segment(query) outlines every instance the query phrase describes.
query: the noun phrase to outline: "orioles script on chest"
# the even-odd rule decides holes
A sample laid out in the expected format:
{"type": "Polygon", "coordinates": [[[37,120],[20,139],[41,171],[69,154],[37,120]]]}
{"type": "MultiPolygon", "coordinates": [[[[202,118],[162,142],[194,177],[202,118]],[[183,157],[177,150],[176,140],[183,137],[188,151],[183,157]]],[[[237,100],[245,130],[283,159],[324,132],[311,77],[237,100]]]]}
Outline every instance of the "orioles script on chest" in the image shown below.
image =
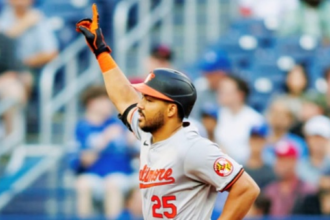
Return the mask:
{"type": "Polygon", "coordinates": [[[175,182],[175,180],[172,176],[172,174],[173,172],[171,168],[165,169],[157,169],[153,170],[149,167],[146,165],[139,171],[140,188],[148,188],[156,186],[165,185],[170,184],[175,182]]]}

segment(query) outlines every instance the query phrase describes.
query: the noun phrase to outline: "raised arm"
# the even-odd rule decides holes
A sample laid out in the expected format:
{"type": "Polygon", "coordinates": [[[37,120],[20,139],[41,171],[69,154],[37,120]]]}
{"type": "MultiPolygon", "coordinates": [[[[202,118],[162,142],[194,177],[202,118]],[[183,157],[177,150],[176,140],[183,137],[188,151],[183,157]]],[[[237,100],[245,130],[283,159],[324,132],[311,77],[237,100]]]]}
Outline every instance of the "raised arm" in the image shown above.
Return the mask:
{"type": "Polygon", "coordinates": [[[95,54],[100,66],[104,79],[107,92],[110,99],[114,104],[120,114],[121,114],[130,106],[138,102],[139,98],[137,93],[132,86],[124,74],[117,65],[113,59],[110,54],[111,50],[104,40],[101,28],[99,28],[99,17],[96,5],[94,3],[92,7],[93,13],[93,19],[83,19],[77,23],[77,31],[83,34],[85,37],[88,45],[94,54],[95,54]]]}

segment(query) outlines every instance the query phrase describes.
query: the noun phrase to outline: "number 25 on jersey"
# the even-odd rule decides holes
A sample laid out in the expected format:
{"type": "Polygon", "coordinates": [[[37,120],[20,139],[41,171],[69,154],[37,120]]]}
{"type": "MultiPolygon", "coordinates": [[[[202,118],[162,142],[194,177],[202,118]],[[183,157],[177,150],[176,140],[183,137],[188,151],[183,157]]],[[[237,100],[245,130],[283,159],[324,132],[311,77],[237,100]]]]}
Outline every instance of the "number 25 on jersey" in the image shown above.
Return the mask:
{"type": "Polygon", "coordinates": [[[165,196],[160,199],[159,197],[154,195],[155,196],[152,196],[151,200],[153,203],[152,209],[152,213],[153,217],[158,218],[163,218],[164,215],[167,218],[171,218],[169,219],[176,217],[177,213],[177,207],[171,202],[176,200],[176,197],[174,196],[165,196]],[[159,208],[160,210],[161,208],[169,210],[162,213],[159,212],[159,208]]]}

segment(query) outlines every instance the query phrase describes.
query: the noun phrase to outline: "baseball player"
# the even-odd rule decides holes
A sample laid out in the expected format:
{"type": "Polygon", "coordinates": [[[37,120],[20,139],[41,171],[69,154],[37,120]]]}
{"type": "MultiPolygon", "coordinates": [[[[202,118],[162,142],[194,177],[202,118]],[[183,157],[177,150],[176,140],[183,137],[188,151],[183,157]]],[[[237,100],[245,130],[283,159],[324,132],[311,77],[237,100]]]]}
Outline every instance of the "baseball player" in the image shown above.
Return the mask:
{"type": "Polygon", "coordinates": [[[144,83],[131,85],[110,55],[111,50],[105,43],[101,30],[98,25],[98,13],[95,3],[92,8],[93,12],[93,18],[80,20],[77,24],[77,31],[82,33],[85,37],[88,45],[95,54],[101,68],[109,97],[120,113],[119,117],[123,122],[136,136],[141,142],[141,150],[139,180],[142,193],[144,218],[148,220],[157,219],[206,220],[210,218],[218,192],[228,191],[229,194],[222,213],[218,220],[237,220],[243,218],[259,193],[259,188],[249,175],[243,171],[243,167],[221,151],[217,145],[200,136],[194,127],[182,120],[188,117],[194,105],[197,96],[195,87],[185,75],[175,70],[169,69],[156,69],[148,75],[144,83]],[[141,99],[136,90],[143,94],[141,99]]]}

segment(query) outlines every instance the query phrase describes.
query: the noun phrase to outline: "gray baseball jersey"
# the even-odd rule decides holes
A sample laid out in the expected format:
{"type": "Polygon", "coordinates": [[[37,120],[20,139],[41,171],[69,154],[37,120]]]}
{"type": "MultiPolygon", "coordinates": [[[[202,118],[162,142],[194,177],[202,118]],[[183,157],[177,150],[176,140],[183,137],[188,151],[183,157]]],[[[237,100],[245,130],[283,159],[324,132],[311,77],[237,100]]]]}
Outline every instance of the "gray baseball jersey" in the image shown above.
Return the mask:
{"type": "Polygon", "coordinates": [[[218,191],[222,192],[232,186],[235,181],[244,173],[243,167],[221,151],[217,145],[199,135],[196,128],[190,125],[181,127],[177,132],[167,139],[156,143],[151,143],[151,134],[144,132],[139,128],[138,123],[139,113],[135,110],[131,119],[131,127],[135,135],[141,142],[140,164],[139,181],[142,194],[143,210],[144,220],[159,219],[200,220],[206,220],[210,218],[218,191]]]}

